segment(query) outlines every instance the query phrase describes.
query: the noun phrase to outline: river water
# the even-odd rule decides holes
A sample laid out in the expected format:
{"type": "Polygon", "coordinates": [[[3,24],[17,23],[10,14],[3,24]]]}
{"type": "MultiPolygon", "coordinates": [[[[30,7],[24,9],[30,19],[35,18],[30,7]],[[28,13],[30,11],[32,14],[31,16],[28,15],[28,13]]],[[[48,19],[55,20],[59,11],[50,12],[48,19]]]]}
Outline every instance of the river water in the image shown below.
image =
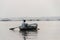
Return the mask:
{"type": "Polygon", "coordinates": [[[9,28],[16,27],[20,26],[22,22],[20,21],[0,21],[0,40],[60,40],[60,21],[28,21],[27,23],[31,24],[32,23],[37,23],[38,24],[38,28],[41,30],[35,31],[29,31],[23,32],[19,32],[19,29],[17,28],[13,31],[9,30],[9,28]]]}

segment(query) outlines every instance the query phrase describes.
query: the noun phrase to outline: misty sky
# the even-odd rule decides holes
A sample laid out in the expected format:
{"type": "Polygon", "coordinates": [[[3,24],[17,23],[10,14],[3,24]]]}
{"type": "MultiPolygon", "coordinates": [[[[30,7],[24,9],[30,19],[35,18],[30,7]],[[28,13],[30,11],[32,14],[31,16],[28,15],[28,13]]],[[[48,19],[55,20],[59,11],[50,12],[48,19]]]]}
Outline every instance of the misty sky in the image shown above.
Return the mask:
{"type": "Polygon", "coordinates": [[[42,17],[55,16],[60,16],[60,0],[0,0],[0,17],[32,17],[30,16],[35,17],[42,17]]]}

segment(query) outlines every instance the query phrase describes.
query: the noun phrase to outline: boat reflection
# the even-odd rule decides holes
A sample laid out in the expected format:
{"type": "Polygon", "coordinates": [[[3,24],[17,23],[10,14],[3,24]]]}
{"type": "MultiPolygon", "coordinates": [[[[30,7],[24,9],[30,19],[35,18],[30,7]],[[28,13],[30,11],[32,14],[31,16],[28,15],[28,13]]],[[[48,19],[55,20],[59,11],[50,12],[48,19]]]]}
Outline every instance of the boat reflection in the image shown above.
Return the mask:
{"type": "Polygon", "coordinates": [[[20,33],[22,33],[23,39],[26,40],[26,39],[31,39],[31,38],[26,38],[34,35],[34,37],[37,36],[38,31],[35,30],[35,31],[20,31],[20,33]],[[31,34],[29,35],[29,34],[31,34]],[[35,34],[35,35],[34,34],[35,34]]]}

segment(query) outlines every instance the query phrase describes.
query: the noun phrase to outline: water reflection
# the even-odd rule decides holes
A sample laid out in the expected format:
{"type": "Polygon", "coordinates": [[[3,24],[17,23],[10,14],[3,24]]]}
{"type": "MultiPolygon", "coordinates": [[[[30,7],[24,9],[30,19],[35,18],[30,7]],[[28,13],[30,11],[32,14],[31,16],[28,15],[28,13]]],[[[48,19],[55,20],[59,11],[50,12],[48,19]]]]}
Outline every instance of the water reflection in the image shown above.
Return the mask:
{"type": "Polygon", "coordinates": [[[29,39],[33,39],[28,37],[34,36],[32,37],[38,36],[37,35],[37,31],[20,31],[20,32],[22,35],[24,40],[29,39]],[[36,35],[34,35],[34,34],[35,34],[36,35]]]}

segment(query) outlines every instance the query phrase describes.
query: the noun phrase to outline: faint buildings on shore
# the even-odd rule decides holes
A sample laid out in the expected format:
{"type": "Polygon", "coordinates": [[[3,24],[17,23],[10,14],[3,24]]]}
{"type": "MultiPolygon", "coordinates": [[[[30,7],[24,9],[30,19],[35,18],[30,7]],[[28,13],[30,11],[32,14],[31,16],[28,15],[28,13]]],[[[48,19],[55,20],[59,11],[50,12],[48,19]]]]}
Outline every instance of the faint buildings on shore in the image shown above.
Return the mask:
{"type": "Polygon", "coordinates": [[[18,18],[1,18],[0,21],[21,21],[25,19],[25,20],[30,21],[60,21],[60,17],[39,17],[41,18],[37,17],[22,17],[18,18]]]}

